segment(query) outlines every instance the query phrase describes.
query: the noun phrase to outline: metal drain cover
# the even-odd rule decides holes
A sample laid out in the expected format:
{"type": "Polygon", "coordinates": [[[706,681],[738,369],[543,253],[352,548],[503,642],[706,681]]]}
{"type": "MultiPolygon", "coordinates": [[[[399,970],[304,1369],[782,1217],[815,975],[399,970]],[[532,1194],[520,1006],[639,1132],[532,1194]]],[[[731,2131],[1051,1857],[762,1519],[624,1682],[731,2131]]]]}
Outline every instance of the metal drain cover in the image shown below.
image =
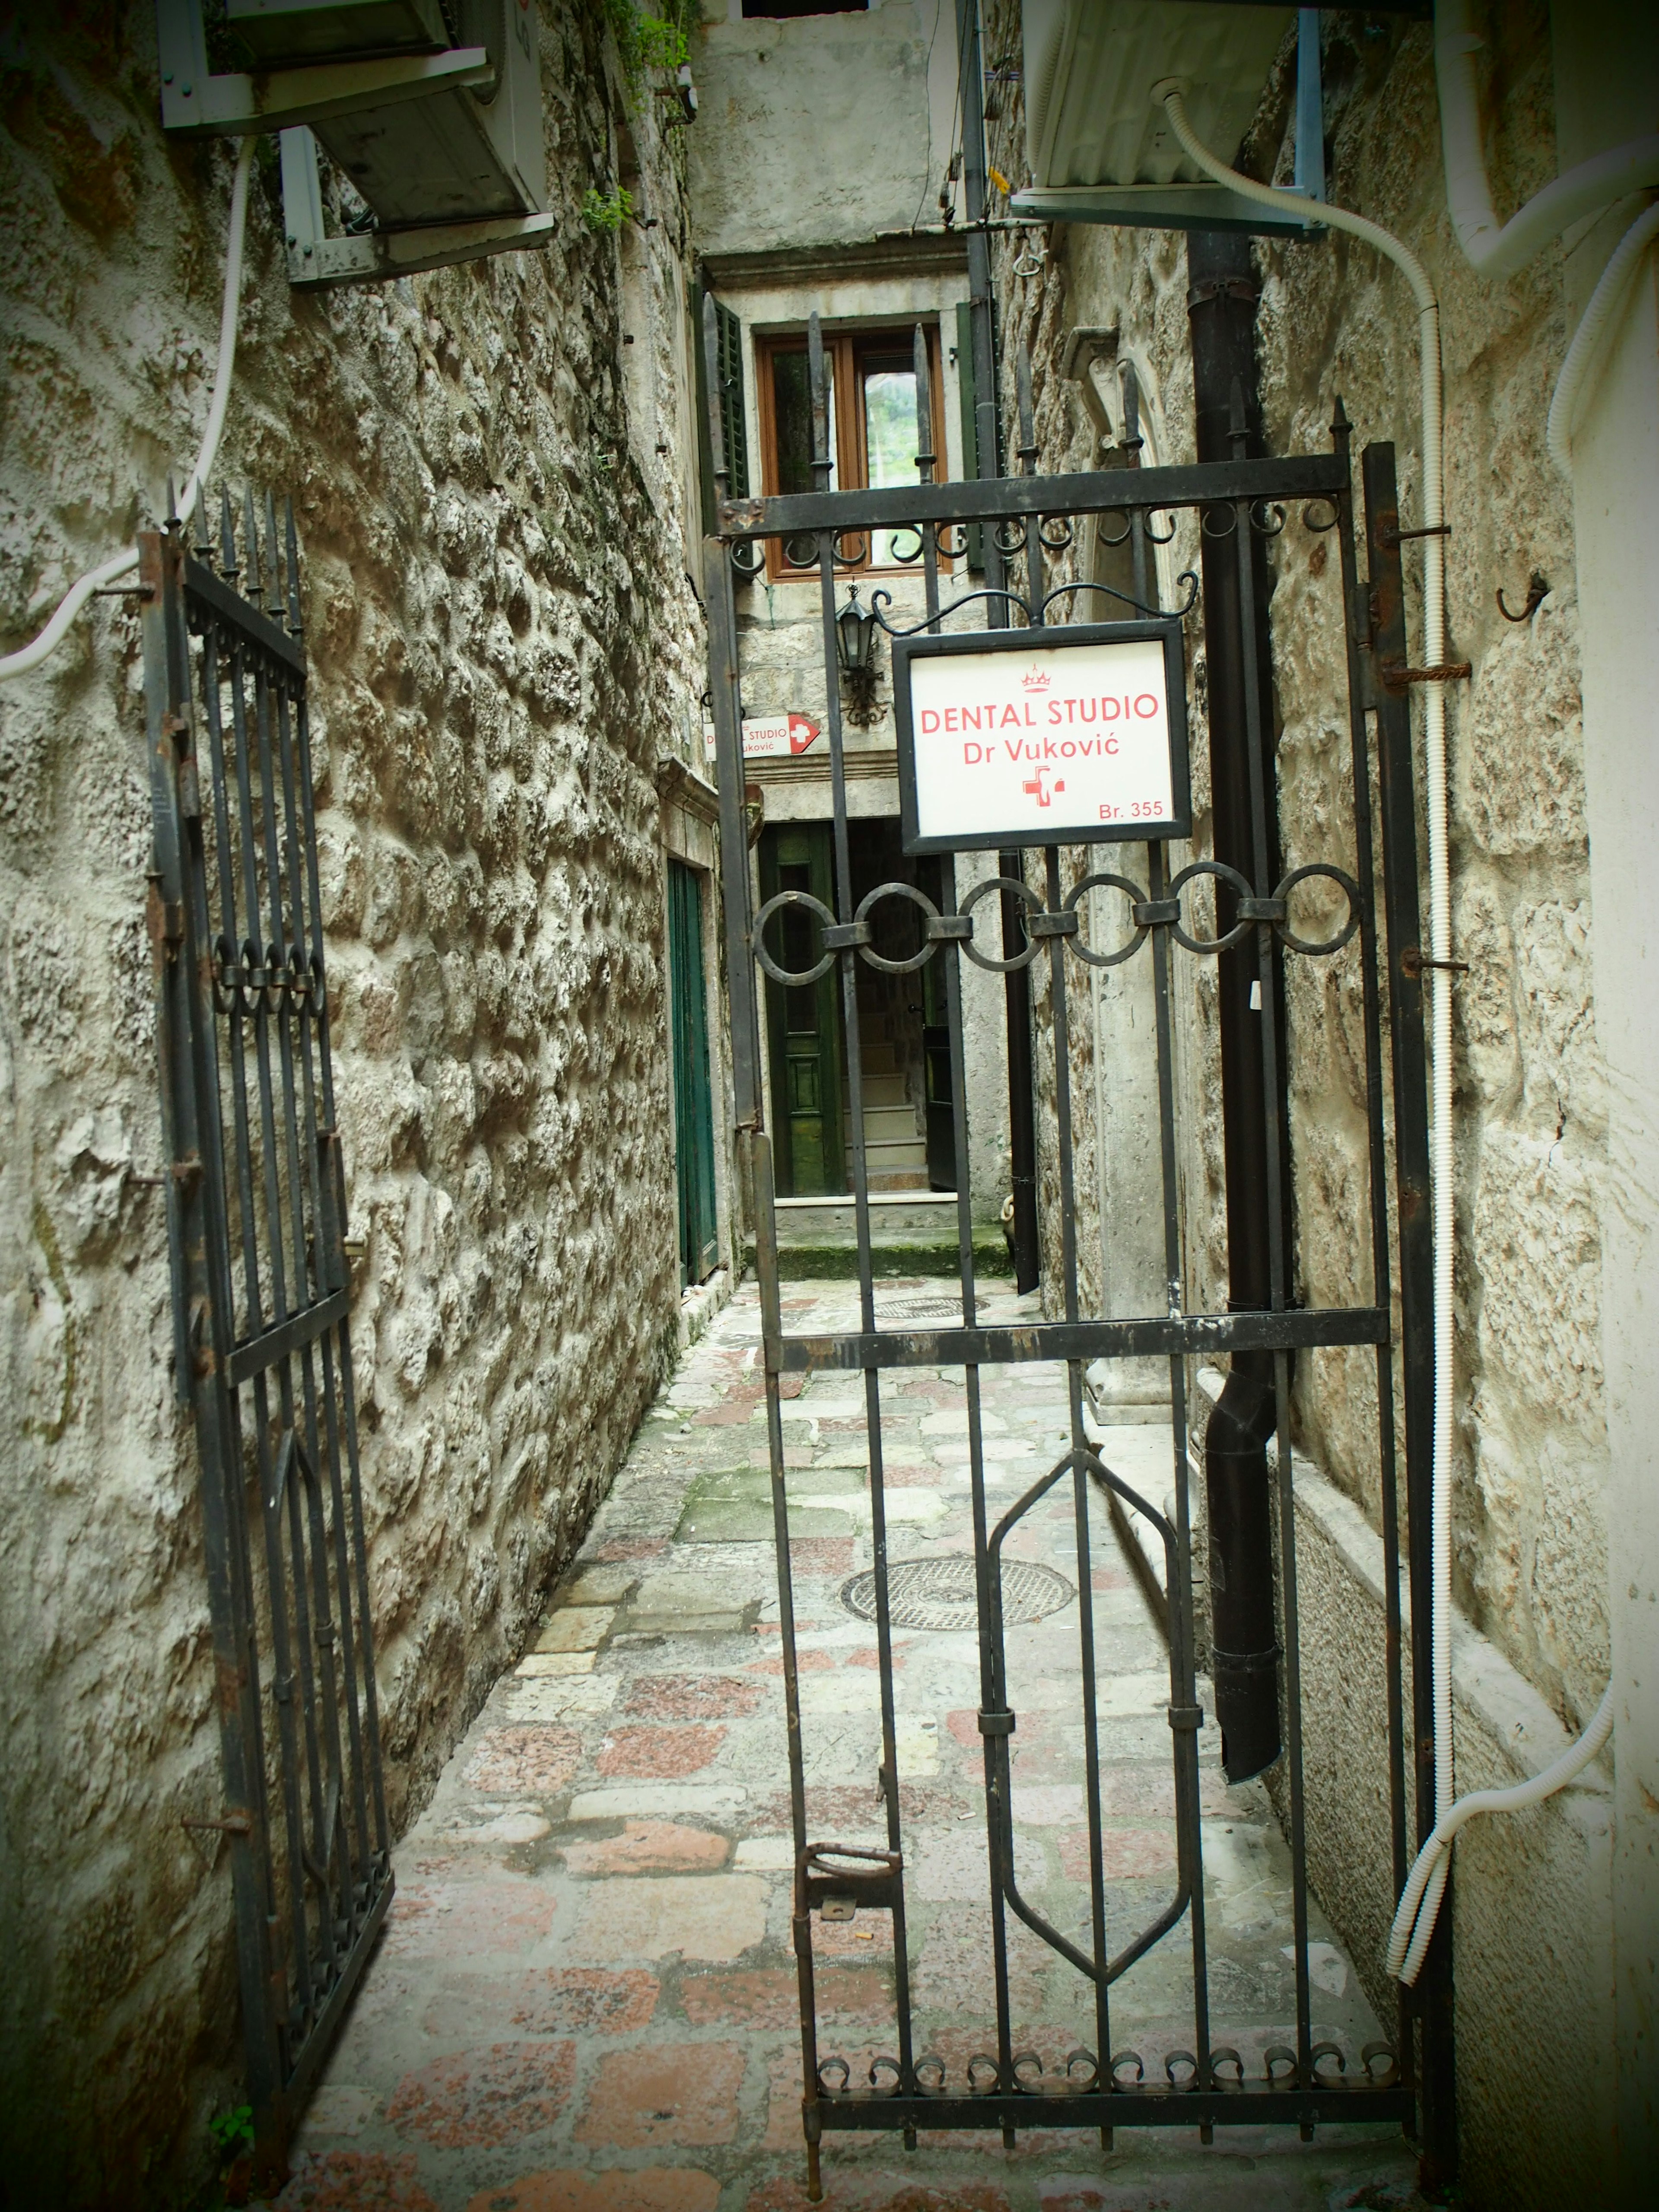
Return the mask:
{"type": "MultiPolygon", "coordinates": [[[[892,1563],[887,1569],[890,1617],[894,1629],[974,1632],[978,1623],[975,1562],[970,1555],[954,1555],[892,1563]]],[[[1020,1559],[1005,1559],[1000,1572],[1004,1626],[1030,1625],[1064,1607],[1076,1596],[1073,1586],[1059,1572],[1039,1563],[1020,1559]]],[[[851,1577],[839,1593],[845,1608],[861,1620],[875,1620],[877,1609],[873,1570],[851,1577]]]]}

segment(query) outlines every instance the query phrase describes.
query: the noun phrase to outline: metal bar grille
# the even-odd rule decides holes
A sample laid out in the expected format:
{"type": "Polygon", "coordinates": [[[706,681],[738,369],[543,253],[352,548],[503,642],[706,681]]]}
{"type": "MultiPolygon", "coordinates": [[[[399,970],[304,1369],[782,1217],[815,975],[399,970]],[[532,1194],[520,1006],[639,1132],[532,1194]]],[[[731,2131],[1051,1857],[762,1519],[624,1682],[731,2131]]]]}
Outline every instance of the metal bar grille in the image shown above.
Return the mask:
{"type": "Polygon", "coordinates": [[[330,2045],[392,1896],[349,1337],[345,1194],[333,1088],[295,520],[246,497],[240,524],[225,494],[215,532],[199,507],[190,546],[180,524],[139,539],[155,857],[151,894],[163,1113],[172,1160],[169,1211],[177,1319],[177,1393],[193,1407],[198,1433],[249,2087],[262,2166],[275,2170],[304,2095],[330,2045]]]}
{"type": "MultiPolygon", "coordinates": [[[[1390,1583],[1383,1680],[1364,1686],[1387,1706],[1389,1838],[1396,1883],[1402,1872],[1407,1811],[1396,1563],[1400,1556],[1384,1085],[1419,1096],[1423,1065],[1398,1038],[1384,1067],[1367,702],[1375,655],[1358,579],[1346,422],[1339,413],[1330,455],[1042,479],[1030,471],[1036,442],[1023,427],[1024,476],[938,485],[923,439],[915,489],[832,495],[822,452],[813,494],[720,503],[725,539],[709,542],[713,688],[723,802],[735,825],[742,777],[736,617],[724,543],[763,536],[783,540],[785,562],[819,582],[837,883],[834,906],[789,891],[754,913],[737,839],[728,841],[726,893],[740,1129],[754,1194],[797,1876],[793,1929],[799,1969],[809,2194],[819,2193],[817,2147],[824,2130],[941,2128],[1094,2127],[1228,2124],[1413,2119],[1419,2105],[1405,2015],[1358,2053],[1317,2039],[1312,1997],[1291,1391],[1293,1353],[1346,1345],[1375,1346],[1379,1402],[1374,1437],[1390,1583]],[[1042,887],[996,877],[959,898],[953,854],[944,854],[937,904],[908,883],[883,884],[854,907],[835,625],[836,576],[844,550],[874,526],[912,535],[931,635],[973,602],[975,620],[1041,623],[1085,586],[1052,580],[1089,532],[1130,550],[1135,598],[1121,612],[1156,612],[1152,546],[1167,542],[1181,508],[1208,535],[1275,539],[1296,504],[1297,533],[1335,537],[1348,696],[1331,702],[1352,743],[1352,869],[1324,860],[1271,881],[1277,829],[1263,811],[1265,731],[1253,667],[1244,684],[1254,764],[1253,880],[1206,861],[1172,872],[1164,842],[1146,842],[1144,878],[1069,875],[1060,845],[1046,848],[1042,887]],[[860,1084],[859,960],[874,962],[870,914],[894,896],[919,911],[921,946],[909,968],[941,962],[958,1161],[967,1162],[970,1117],[962,963],[1042,975],[1054,1059],[1049,1154],[1060,1266],[1039,1322],[987,1321],[975,1275],[972,1208],[964,1174],[957,1204],[961,1325],[908,1328],[878,1322],[860,1084]],[[1200,1724],[1187,1435],[1188,1362],[1248,1349],[1272,1356],[1278,1419],[1274,1473],[1285,1701],[1284,1807],[1291,1864],[1295,2043],[1267,2049],[1262,2076],[1248,2080],[1212,1984],[1197,1738],[1200,1724]],[[960,1378],[969,1460],[987,1834],[988,2042],[957,2079],[927,2046],[911,1990],[904,1778],[894,1708],[893,1595],[883,1437],[882,1376],[922,1366],[960,1378]],[[784,1374],[838,1370],[862,1375],[881,1749],[875,1833],[829,1843],[810,1825],[780,1383],[784,1374]],[[1200,960],[1249,944],[1260,965],[1267,1146],[1270,1301],[1264,1311],[1216,1314],[1188,1310],[1173,1041],[1178,997],[1200,960]],[[1078,1247],[1070,1029],[1086,970],[1132,960],[1150,939],[1167,1310],[1122,1320],[1087,1310],[1078,1247]],[[786,1328],[758,1072],[755,966],[784,987],[839,969],[849,1078],[850,1180],[858,1263],[858,1326],[830,1331],[786,1328]],[[1100,1685],[1091,1566],[1109,1495],[1145,1517],[1164,1547],[1176,1872],[1168,1900],[1136,1928],[1115,1927],[1103,1866],[1100,1685]],[[1088,1864],[1069,1935],[1025,1894],[1012,1802],[1013,1732],[1004,1599],[1011,1544],[1039,1507],[1070,1511],[1077,1543],[1077,1687],[1082,1714],[1088,1864]],[[1354,1304],[1308,1309],[1297,1303],[1279,1163],[1289,1103],[1280,1068],[1276,963],[1285,956],[1358,968],[1364,1102],[1364,1207],[1353,1227],[1354,1304]],[[892,2055],[873,2060],[866,2085],[822,2047],[814,1959],[826,1904],[892,1915],[892,2055]],[[1084,1420],[1085,1364],[1152,1355],[1169,1364],[1170,1512],[1159,1513],[1090,1447],[1084,1420]],[[988,1500],[982,1382],[1000,1367],[1064,1362],[1070,1446],[998,1519],[988,1500]],[[1051,2059],[1015,2048],[1009,1934],[1016,1918],[1076,1972],[1080,2047],[1051,2059]],[[1190,1951],[1189,2049],[1142,2057],[1111,1992],[1133,1965],[1179,1938],[1190,1951]],[[957,555],[964,526],[982,521],[1002,565],[996,588],[939,608],[936,553],[957,555]],[[781,969],[766,924],[783,903],[811,908],[821,958],[799,973],[781,969]],[[1304,935],[1290,908],[1310,878],[1342,901],[1342,918],[1321,938],[1304,935]],[[1195,906],[1206,878],[1223,878],[1241,902],[1235,927],[1207,936],[1195,906]],[[1107,886],[1128,896],[1133,933],[1111,949],[1088,939],[1107,886]],[[1018,936],[993,948],[982,921],[999,892],[1022,911],[1018,936]]],[[[1254,652],[1255,563],[1241,559],[1231,589],[1246,652],[1254,652]]],[[[1396,746],[1386,806],[1410,808],[1409,759],[1396,746]]]]}

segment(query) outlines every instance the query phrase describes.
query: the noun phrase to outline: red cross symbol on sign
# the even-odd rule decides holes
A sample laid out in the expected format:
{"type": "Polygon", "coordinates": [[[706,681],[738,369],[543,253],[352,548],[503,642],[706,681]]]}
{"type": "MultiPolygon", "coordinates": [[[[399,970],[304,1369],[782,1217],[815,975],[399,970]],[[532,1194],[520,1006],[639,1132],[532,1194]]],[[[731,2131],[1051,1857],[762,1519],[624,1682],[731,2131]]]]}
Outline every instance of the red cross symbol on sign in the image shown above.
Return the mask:
{"type": "Polygon", "coordinates": [[[1022,784],[1023,793],[1035,797],[1041,806],[1047,807],[1051,804],[1054,793],[1065,791],[1065,781],[1058,780],[1050,784],[1048,769],[1046,765],[1039,767],[1034,778],[1022,784]]]}

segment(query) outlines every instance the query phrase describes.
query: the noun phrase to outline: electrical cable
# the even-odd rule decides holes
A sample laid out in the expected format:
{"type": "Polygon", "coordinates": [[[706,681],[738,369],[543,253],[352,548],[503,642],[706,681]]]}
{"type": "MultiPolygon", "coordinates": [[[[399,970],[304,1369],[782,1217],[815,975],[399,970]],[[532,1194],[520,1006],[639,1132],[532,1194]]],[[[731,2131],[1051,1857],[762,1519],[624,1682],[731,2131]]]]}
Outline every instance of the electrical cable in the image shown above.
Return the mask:
{"type": "Polygon", "coordinates": [[[1647,134],[1604,151],[1566,170],[1530,198],[1505,224],[1499,224],[1492,204],[1482,147],[1474,57],[1484,43],[1471,27],[1469,0],[1437,0],[1435,14],[1435,61],[1449,211],[1462,251],[1478,273],[1492,280],[1510,276],[1571,224],[1600,213],[1635,191],[1659,184],[1659,133],[1647,134]]]}
{"type": "MultiPolygon", "coordinates": [[[[1433,1302],[1433,1408],[1431,1454],[1431,1662],[1437,1823],[1452,1810],[1453,1757],[1450,1675],[1451,1560],[1450,1501],[1454,1443],[1455,1252],[1452,1026],[1451,955],[1446,717],[1443,678],[1427,681],[1425,717],[1430,884],[1433,1302]]],[[[1424,623],[1425,663],[1432,671],[1446,660],[1442,373],[1437,298],[1420,260],[1401,241],[1371,221],[1328,202],[1321,204],[1317,218],[1327,227],[1358,237],[1391,260],[1407,278],[1417,304],[1419,325],[1425,544],[1424,623]]],[[[1181,79],[1163,79],[1152,88],[1151,100],[1164,108],[1175,135],[1191,162],[1215,181],[1260,205],[1293,211],[1306,221],[1307,199],[1255,182],[1228,167],[1197,138],[1186,115],[1181,79]]],[[[1435,1860],[1422,1902],[1425,1949],[1444,1888],[1449,1860],[1443,1852],[1435,1860]]]]}
{"type": "MultiPolygon", "coordinates": [[[[227,242],[225,280],[216,369],[207,424],[199,453],[176,507],[179,513],[188,516],[213,470],[224,425],[231,387],[236,344],[244,247],[248,181],[257,139],[251,134],[241,141],[233,181],[227,242]]],[[[81,576],[70,589],[45,627],[29,644],[0,659],[0,682],[14,680],[38,666],[55,650],[94,593],[120,578],[137,565],[137,550],[122,552],[81,576]]]]}
{"type": "Polygon", "coordinates": [[[1581,400],[1593,386],[1592,366],[1595,351],[1638,268],[1644,252],[1659,231],[1659,202],[1649,206],[1629,228],[1607,264],[1586,307],[1561,368],[1551,401],[1547,426],[1547,445],[1552,460],[1563,477],[1572,474],[1571,442],[1581,400]]]}
{"type": "Polygon", "coordinates": [[[1604,1747],[1614,1726],[1613,1686],[1610,1681],[1583,1735],[1547,1769],[1525,1782],[1508,1788],[1477,1791],[1458,1800],[1439,1820],[1410,1870],[1392,1926],[1387,1959],[1388,1971],[1407,1986],[1415,1985],[1432,1931],[1434,1911],[1426,1908],[1425,1890],[1434,1883],[1436,1905],[1444,1884],[1444,1867],[1453,1838],[1468,1820],[1480,1814],[1523,1810],[1547,1799],[1572,1781],[1604,1747]]]}
{"type": "MultiPolygon", "coordinates": [[[[1630,193],[1659,185],[1659,134],[1646,134],[1594,155],[1558,176],[1500,227],[1492,204],[1481,137],[1474,57],[1484,43],[1472,27],[1469,0],[1437,0],[1435,25],[1435,59],[1448,205],[1462,250],[1478,274],[1496,280],[1511,276],[1571,225],[1601,215],[1630,193]]],[[[1557,382],[1547,418],[1547,443],[1559,473],[1571,476],[1571,437],[1581,394],[1594,382],[1590,364],[1644,249],[1656,232],[1653,210],[1639,216],[1613,255],[1574,335],[1557,382]]]]}

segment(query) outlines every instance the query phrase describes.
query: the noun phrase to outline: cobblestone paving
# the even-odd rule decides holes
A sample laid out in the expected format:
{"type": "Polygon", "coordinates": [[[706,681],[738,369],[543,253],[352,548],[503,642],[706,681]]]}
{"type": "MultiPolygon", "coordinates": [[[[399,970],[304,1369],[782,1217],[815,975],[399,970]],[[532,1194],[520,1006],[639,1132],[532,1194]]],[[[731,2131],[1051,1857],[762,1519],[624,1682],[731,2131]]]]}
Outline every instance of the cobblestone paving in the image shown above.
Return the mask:
{"type": "MultiPolygon", "coordinates": [[[[756,1292],[746,1285],[708,1329],[645,1424],[533,1651],[494,1691],[397,1856],[398,1889],[386,1932],[307,2120],[282,2212],[370,2206],[403,2212],[791,2212],[805,2203],[795,1979],[789,1945],[788,1794],[756,1292]]],[[[825,2139],[825,2203],[849,2212],[1272,2212],[1411,2203],[1413,2164],[1396,2130],[1327,2128],[1308,2146],[1288,2130],[1118,2132],[1110,2154],[1091,2131],[1032,2130],[1008,2152],[998,2134],[825,2139]]],[[[932,1629],[894,1638],[910,1960],[919,2038],[960,2081],[969,2056],[994,2042],[976,1639],[932,1629]]],[[[872,1558],[861,1383],[834,1374],[790,1384],[785,1411],[810,1814],[813,1838],[881,1844],[875,1630],[848,1608],[842,1589],[872,1558]]],[[[1078,1556],[1072,1506],[1058,1492],[1018,1527],[1009,1553],[1053,1570],[1046,1617],[1008,1632],[1017,1870],[1029,1899],[1065,1932],[1088,1941],[1087,1839],[1076,1685],[1078,1556]]],[[[1157,1631],[1101,1515],[1091,1556],[1101,1692],[1109,1934],[1115,1949],[1168,1899],[1174,1863],[1167,1672],[1157,1631]]],[[[1212,1726],[1200,1736],[1213,2044],[1232,2044],[1256,2075],[1267,2044],[1294,2039],[1288,1859],[1261,1788],[1226,1789],[1212,1726]]],[[[912,1370],[883,1385],[890,1557],[928,1560],[972,1552],[961,1370],[912,1370]]],[[[844,2056],[856,2081],[893,2039],[891,1919],[868,1912],[815,1928],[822,2052],[844,2056]]],[[[1066,1447],[1063,1370],[985,1370],[987,1482],[1000,1511],[1066,1447]]],[[[1054,2071],[1097,2038],[1082,1978],[1022,1925],[1009,1923],[1016,2040],[1054,2071]]],[[[1190,1946],[1184,1923],[1115,1987],[1111,2043],[1139,2051],[1158,2080],[1165,2051],[1192,2047],[1190,1946]]],[[[1346,1960],[1315,1919],[1315,2033],[1356,2054],[1377,2032],[1346,1960]]],[[[1114,1430],[1105,1456],[1159,1503],[1170,1486],[1166,1431],[1114,1430]]],[[[788,1285],[792,1328],[851,1326],[851,1285],[788,1285]]],[[[884,1283],[884,1318],[943,1322],[953,1285],[884,1283]]],[[[984,1302],[991,1319],[1027,1311],[1006,1290],[984,1302]]]]}

